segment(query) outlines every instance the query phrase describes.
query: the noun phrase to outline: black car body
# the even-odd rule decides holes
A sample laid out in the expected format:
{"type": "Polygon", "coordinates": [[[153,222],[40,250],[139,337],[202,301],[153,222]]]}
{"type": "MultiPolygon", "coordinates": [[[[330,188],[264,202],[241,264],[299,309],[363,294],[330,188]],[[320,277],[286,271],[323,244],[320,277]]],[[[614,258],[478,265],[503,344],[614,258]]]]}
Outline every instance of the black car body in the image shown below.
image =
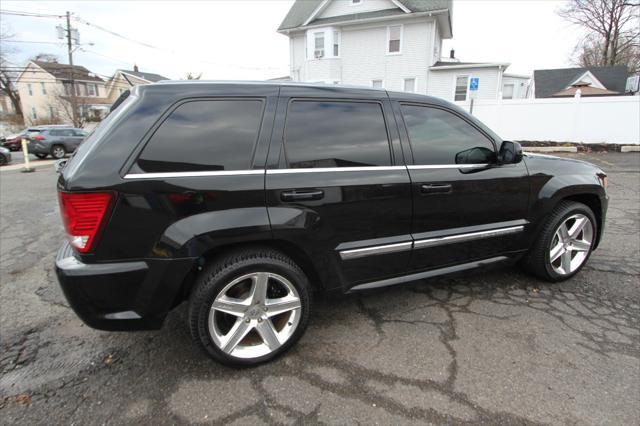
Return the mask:
{"type": "Polygon", "coordinates": [[[157,329],[172,308],[193,295],[203,269],[227,253],[254,247],[279,253],[303,272],[314,291],[343,293],[390,285],[512,261],[531,253],[557,210],[575,202],[591,211],[592,237],[584,261],[601,237],[607,208],[606,175],[595,166],[581,161],[520,153],[514,143],[505,143],[492,131],[457,106],[429,96],[336,86],[260,83],[171,82],[137,87],[79,148],[60,175],[58,183],[64,215],[73,222],[73,197],[90,197],[78,203],[76,213],[98,201],[101,211],[90,237],[75,236],[74,247],[66,242],[57,255],[56,268],[60,283],[73,309],[90,326],[106,330],[157,329]],[[104,195],[104,202],[91,198],[95,193],[104,195]]]}

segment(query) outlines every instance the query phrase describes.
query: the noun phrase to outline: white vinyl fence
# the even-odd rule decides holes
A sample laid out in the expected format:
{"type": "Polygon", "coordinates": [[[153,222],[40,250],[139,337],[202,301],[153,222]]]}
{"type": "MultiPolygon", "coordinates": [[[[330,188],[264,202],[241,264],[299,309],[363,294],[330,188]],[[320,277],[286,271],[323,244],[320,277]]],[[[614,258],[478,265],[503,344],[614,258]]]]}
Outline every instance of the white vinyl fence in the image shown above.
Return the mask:
{"type": "MultiPolygon", "coordinates": [[[[609,96],[605,97],[583,97],[551,99],[481,100],[474,101],[473,114],[505,140],[524,141],[541,141],[593,143],[640,144],[640,96],[609,96]]],[[[469,101],[456,103],[467,111],[469,111],[469,101]]]]}

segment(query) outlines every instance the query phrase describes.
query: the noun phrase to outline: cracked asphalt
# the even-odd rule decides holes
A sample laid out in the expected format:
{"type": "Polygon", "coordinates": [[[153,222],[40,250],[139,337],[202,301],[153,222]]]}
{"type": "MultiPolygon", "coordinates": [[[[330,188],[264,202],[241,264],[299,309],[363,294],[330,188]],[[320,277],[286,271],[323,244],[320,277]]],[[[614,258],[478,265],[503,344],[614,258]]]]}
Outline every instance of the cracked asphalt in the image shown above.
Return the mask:
{"type": "Polygon", "coordinates": [[[339,299],[319,300],[306,335],[288,354],[269,364],[251,369],[234,370],[214,363],[191,343],[186,324],[184,304],[171,314],[162,330],[156,332],[112,333],[96,331],[84,326],[68,307],[53,273],[54,255],[63,238],[55,191],[56,175],[49,167],[28,175],[4,170],[0,175],[0,424],[172,424],[195,423],[234,424],[523,424],[628,425],[640,423],[640,154],[568,154],[597,164],[609,173],[611,198],[605,238],[583,271],[570,281],[554,285],[538,281],[514,267],[487,273],[472,273],[462,278],[430,280],[339,299]]]}

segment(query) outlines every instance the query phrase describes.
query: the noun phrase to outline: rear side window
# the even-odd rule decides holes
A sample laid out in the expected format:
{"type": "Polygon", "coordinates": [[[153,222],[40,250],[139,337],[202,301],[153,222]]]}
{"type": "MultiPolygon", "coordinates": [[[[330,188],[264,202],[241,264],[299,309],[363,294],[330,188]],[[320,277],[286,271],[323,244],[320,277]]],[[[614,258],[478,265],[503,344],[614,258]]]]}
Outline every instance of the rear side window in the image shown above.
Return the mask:
{"type": "Polygon", "coordinates": [[[293,101],[288,108],[285,135],[285,151],[289,168],[345,167],[374,166],[386,166],[391,164],[391,156],[387,131],[381,105],[376,103],[325,101],[293,101]]]}
{"type": "Polygon", "coordinates": [[[402,111],[413,153],[415,164],[420,165],[480,164],[492,163],[495,159],[494,145],[478,130],[463,119],[452,113],[438,108],[410,105],[402,105],[402,111]]]}
{"type": "Polygon", "coordinates": [[[259,100],[218,100],[192,101],[182,104],[173,111],[154,133],[138,158],[137,164],[145,172],[172,172],[238,170],[250,168],[255,144],[257,140],[263,112],[263,102],[259,100]]]}

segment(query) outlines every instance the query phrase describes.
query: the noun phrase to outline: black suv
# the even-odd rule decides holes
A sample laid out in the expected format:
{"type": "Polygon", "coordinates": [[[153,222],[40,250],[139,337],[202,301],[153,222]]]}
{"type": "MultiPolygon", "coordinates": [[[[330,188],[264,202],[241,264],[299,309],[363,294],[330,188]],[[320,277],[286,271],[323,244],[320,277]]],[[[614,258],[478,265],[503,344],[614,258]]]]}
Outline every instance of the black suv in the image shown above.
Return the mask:
{"type": "Polygon", "coordinates": [[[62,171],[58,183],[61,210],[69,240],[59,251],[55,268],[63,290],[73,309],[90,326],[105,330],[158,329],[171,309],[187,299],[191,336],[214,358],[225,363],[249,365],[269,360],[288,349],[301,336],[308,322],[314,292],[345,293],[404,283],[519,260],[530,272],[547,281],[560,281],[577,274],[601,239],[607,205],[607,177],[598,167],[581,161],[522,153],[519,144],[503,140],[459,107],[438,99],[415,94],[335,86],[263,83],[168,82],[136,87],[85,141],[62,171]]]}

